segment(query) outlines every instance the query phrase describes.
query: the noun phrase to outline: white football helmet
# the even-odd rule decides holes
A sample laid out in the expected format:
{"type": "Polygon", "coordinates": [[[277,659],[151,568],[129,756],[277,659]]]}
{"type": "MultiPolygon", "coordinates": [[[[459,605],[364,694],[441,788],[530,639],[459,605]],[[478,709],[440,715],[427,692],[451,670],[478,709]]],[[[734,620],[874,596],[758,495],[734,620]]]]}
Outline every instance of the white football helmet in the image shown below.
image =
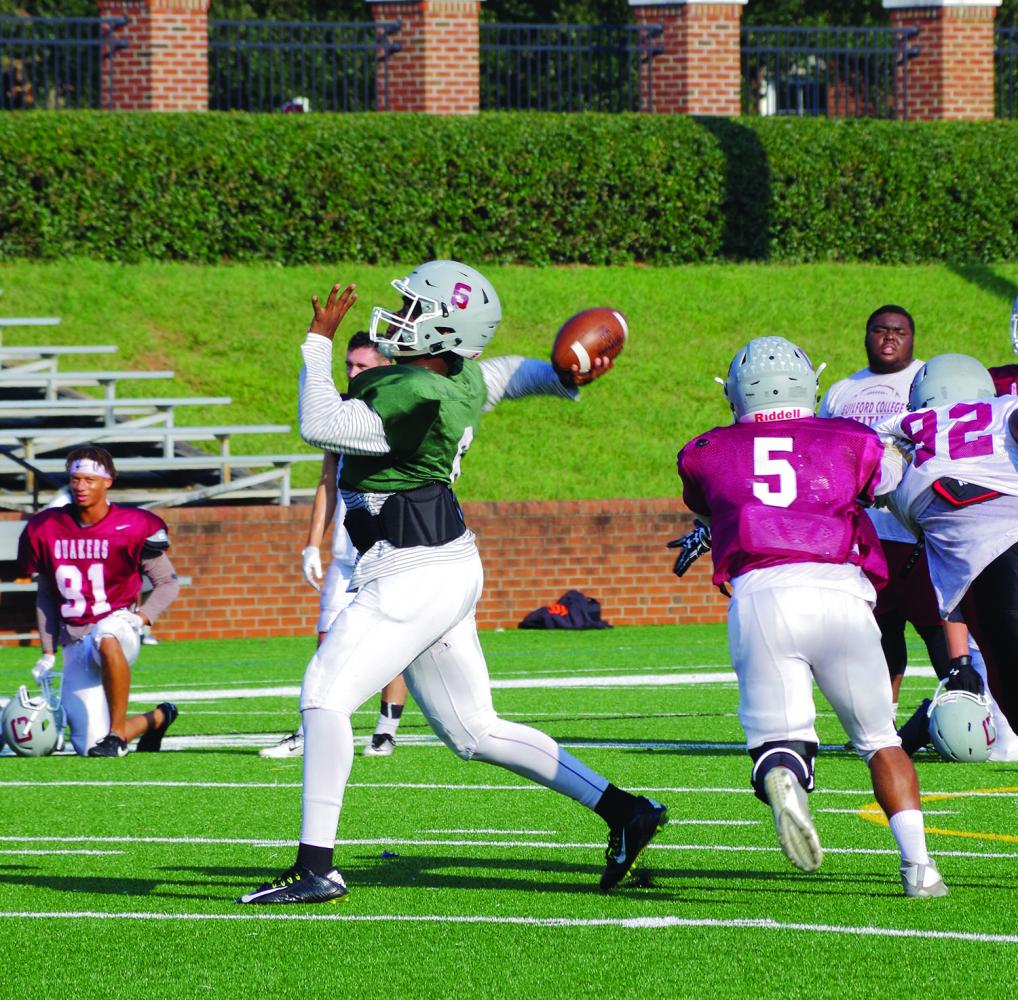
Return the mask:
{"type": "Polygon", "coordinates": [[[493,287],[480,272],[459,262],[448,260],[434,260],[420,265],[405,278],[393,280],[392,285],[404,299],[403,306],[397,313],[376,306],[372,311],[369,332],[372,341],[379,344],[381,352],[391,357],[402,356],[412,357],[451,352],[469,358],[476,358],[491,340],[502,318],[500,301],[493,287]]]}
{"type": "Polygon", "coordinates": [[[804,411],[800,415],[815,414],[819,374],[804,351],[784,338],[775,336],[757,337],[737,351],[730,365],[727,377],[723,383],[724,392],[737,421],[749,414],[787,409],[804,411]]]}
{"type": "Polygon", "coordinates": [[[978,695],[960,690],[946,690],[943,681],[938,686],[928,710],[930,739],[943,758],[949,761],[966,762],[980,762],[988,760],[997,735],[987,694],[978,695]]]}
{"type": "Polygon", "coordinates": [[[61,741],[61,730],[49,701],[44,696],[29,697],[27,687],[22,685],[4,709],[0,721],[6,742],[18,756],[44,756],[54,752],[61,741]]]}
{"type": "Polygon", "coordinates": [[[1013,350],[1018,354],[1018,296],[1016,296],[1013,303],[1010,319],[1010,333],[1013,350]]]}
{"type": "Polygon", "coordinates": [[[908,409],[912,411],[964,401],[994,398],[996,394],[993,381],[986,367],[975,358],[962,354],[942,354],[929,359],[914,376],[909,393],[908,409]]]}

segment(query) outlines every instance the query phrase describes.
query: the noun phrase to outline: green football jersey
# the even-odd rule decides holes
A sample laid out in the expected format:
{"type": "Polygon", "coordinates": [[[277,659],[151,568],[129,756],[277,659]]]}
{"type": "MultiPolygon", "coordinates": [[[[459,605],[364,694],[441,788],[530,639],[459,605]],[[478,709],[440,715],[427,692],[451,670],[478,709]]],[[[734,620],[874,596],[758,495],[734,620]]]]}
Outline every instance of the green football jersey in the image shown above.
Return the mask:
{"type": "Polygon", "coordinates": [[[472,442],[488,393],[480,367],[474,360],[464,360],[462,367],[456,374],[445,376],[419,366],[407,363],[372,368],[359,373],[350,383],[348,395],[367,403],[382,420],[390,453],[383,456],[344,455],[340,477],[340,488],[351,491],[386,493],[410,490],[432,482],[452,483],[458,476],[461,457],[472,442]]]}

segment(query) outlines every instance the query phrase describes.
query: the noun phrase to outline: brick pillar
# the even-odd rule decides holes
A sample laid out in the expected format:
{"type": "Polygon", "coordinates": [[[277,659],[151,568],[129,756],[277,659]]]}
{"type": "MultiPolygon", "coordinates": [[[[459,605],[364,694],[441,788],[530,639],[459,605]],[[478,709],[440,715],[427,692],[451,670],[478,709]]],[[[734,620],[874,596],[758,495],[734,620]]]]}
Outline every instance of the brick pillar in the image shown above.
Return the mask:
{"type": "Polygon", "coordinates": [[[953,119],[990,119],[994,117],[994,17],[1001,0],[883,0],[883,7],[888,10],[893,27],[919,27],[919,35],[915,43],[920,53],[909,62],[907,80],[908,90],[907,101],[908,117],[914,120],[953,119]]]}
{"type": "Polygon", "coordinates": [[[389,57],[388,64],[388,103],[382,91],[383,76],[380,71],[378,79],[378,108],[392,111],[413,111],[440,114],[473,114],[478,112],[480,100],[479,51],[479,24],[480,0],[370,0],[374,21],[401,21],[401,29],[394,37],[402,49],[389,57]]]}
{"type": "Polygon", "coordinates": [[[646,74],[643,80],[642,106],[656,113],[673,113],[734,116],[741,113],[740,27],[742,8],[747,1],[711,2],[707,0],[628,0],[638,25],[664,24],[664,34],[654,41],[663,46],[664,52],[653,59],[650,87],[646,74]]]}
{"type": "Polygon", "coordinates": [[[103,72],[103,106],[119,110],[186,111],[208,110],[208,9],[210,0],[98,0],[101,16],[125,16],[129,22],[116,32],[116,37],[127,41],[128,46],[113,57],[112,87],[108,73],[103,72]]]}

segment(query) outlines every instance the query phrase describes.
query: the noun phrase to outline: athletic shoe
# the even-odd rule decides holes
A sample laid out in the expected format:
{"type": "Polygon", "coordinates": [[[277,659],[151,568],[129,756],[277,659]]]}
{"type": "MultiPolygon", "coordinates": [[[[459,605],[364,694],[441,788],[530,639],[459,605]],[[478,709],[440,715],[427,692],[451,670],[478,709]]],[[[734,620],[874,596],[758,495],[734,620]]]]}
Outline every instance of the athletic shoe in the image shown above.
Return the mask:
{"type": "Polygon", "coordinates": [[[820,867],[823,857],[823,852],[809,811],[806,793],[791,770],[778,766],[768,771],[764,779],[764,789],[773,812],[778,841],[785,855],[793,865],[806,872],[812,872],[820,867]]]}
{"type": "Polygon", "coordinates": [[[334,868],[323,875],[317,874],[304,867],[295,864],[272,882],[264,884],[258,888],[240,897],[237,902],[243,904],[306,904],[338,901],[348,894],[348,890],[340,873],[334,868]]]}
{"type": "Polygon", "coordinates": [[[601,891],[608,891],[617,885],[631,869],[641,852],[661,828],[665,826],[668,818],[667,807],[651,799],[640,797],[630,818],[619,827],[610,828],[608,846],[606,852],[606,866],[600,880],[601,891]]]}
{"type": "Polygon", "coordinates": [[[388,756],[392,754],[394,750],[394,737],[388,733],[375,733],[372,737],[370,743],[365,745],[362,753],[366,756],[388,756]]]}
{"type": "Polygon", "coordinates": [[[142,627],[140,641],[142,645],[155,646],[159,644],[159,641],[154,636],[150,625],[146,625],[142,627]]]}
{"type": "Polygon", "coordinates": [[[935,865],[931,862],[927,864],[910,863],[904,860],[900,868],[900,873],[905,896],[909,898],[934,898],[948,895],[948,889],[935,865]]]}
{"type": "Polygon", "coordinates": [[[902,741],[902,748],[910,757],[930,743],[928,711],[931,703],[931,699],[924,699],[912,715],[897,732],[902,741]]]}
{"type": "Polygon", "coordinates": [[[136,747],[136,752],[156,752],[160,750],[162,741],[167,729],[172,725],[178,715],[178,710],[174,703],[165,702],[156,707],[163,712],[164,721],[161,726],[152,728],[141,736],[136,747]]]}
{"type": "Polygon", "coordinates": [[[88,750],[87,757],[124,757],[128,752],[128,743],[111,731],[88,750]]]}
{"type": "Polygon", "coordinates": [[[263,758],[270,758],[274,759],[304,756],[304,734],[294,732],[284,737],[275,744],[259,751],[259,756],[263,758]]]}

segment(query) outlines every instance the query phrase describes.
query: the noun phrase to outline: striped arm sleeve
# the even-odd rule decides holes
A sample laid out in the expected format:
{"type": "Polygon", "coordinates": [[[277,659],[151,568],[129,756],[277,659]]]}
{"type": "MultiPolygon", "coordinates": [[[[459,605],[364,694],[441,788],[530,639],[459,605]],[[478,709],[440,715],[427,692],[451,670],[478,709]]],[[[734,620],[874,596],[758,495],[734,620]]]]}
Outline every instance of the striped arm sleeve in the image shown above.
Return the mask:
{"type": "Polygon", "coordinates": [[[488,393],[484,409],[486,413],[504,399],[517,399],[533,395],[548,395],[575,400],[579,400],[579,389],[563,387],[550,362],[519,356],[502,356],[480,361],[480,365],[488,393]]]}
{"type": "Polygon", "coordinates": [[[327,338],[309,332],[301,348],[304,363],[300,378],[298,408],[301,437],[310,445],[327,451],[363,455],[385,455],[390,450],[386,440],[382,420],[367,404],[359,400],[343,400],[334,383],[332,376],[332,342],[327,338]]]}

